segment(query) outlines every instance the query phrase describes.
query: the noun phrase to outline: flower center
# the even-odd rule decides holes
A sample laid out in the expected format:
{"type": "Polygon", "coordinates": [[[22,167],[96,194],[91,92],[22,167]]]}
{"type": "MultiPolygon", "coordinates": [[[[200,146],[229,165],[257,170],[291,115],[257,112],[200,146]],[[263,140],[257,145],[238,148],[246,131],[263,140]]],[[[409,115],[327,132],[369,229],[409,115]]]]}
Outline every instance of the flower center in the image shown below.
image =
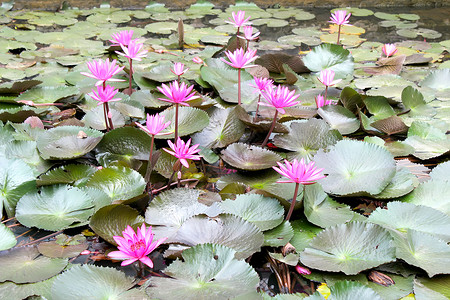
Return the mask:
{"type": "Polygon", "coordinates": [[[133,251],[139,250],[141,247],[145,247],[145,243],[144,240],[139,240],[139,241],[131,245],[130,249],[133,251]]]}

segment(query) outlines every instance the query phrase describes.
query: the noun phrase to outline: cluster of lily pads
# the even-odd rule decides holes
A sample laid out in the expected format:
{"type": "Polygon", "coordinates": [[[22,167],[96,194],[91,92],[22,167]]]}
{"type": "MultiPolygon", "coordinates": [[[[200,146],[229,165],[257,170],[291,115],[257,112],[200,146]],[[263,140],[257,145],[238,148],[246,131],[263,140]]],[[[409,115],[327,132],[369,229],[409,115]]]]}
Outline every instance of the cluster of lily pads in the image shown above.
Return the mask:
{"type": "Polygon", "coordinates": [[[414,38],[410,31],[429,39],[440,39],[440,33],[417,27],[419,16],[405,13],[396,15],[355,8],[336,8],[326,28],[294,28],[291,35],[280,37],[277,42],[264,40],[264,33],[255,31],[258,26],[279,27],[315,19],[314,14],[298,8],[261,8],[248,2],[238,2],[222,11],[209,2],[201,1],[182,11],[173,11],[158,3],[151,3],[143,10],[120,10],[104,5],[92,10],[64,9],[57,13],[13,10],[9,2],[0,7],[0,55],[0,151],[0,299],[21,299],[35,295],[45,299],[174,299],[229,298],[264,299],[444,299],[450,297],[450,175],[449,150],[450,71],[448,63],[450,41],[430,42],[413,40],[383,45],[360,37],[366,30],[350,23],[370,15],[384,20],[380,26],[397,28],[397,34],[414,38]],[[312,49],[298,54],[284,52],[289,48],[307,45],[312,49]],[[138,277],[132,271],[135,260],[139,262],[138,277]],[[198,20],[219,26],[213,30],[198,20]]]}

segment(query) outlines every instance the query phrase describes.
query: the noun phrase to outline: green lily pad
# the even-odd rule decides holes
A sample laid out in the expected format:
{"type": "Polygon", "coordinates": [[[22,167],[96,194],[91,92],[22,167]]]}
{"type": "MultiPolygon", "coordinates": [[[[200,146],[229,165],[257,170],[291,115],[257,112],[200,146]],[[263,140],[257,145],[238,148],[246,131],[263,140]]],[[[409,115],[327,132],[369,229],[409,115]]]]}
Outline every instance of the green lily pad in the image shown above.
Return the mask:
{"type": "Polygon", "coordinates": [[[402,201],[412,203],[417,205],[421,205],[430,207],[440,211],[450,216],[450,198],[447,196],[450,192],[450,182],[438,179],[433,178],[433,179],[422,183],[415,189],[409,194],[405,196],[401,199],[402,201]]]}
{"type": "Polygon", "coordinates": [[[22,197],[17,204],[16,213],[16,217],[19,222],[28,227],[35,227],[52,231],[58,231],[62,229],[84,225],[88,218],[93,214],[94,205],[93,201],[85,192],[78,188],[65,185],[53,185],[41,187],[39,192],[29,192],[22,197]]]}
{"type": "Polygon", "coordinates": [[[145,188],[145,182],[142,176],[136,171],[126,167],[120,166],[113,166],[104,168],[94,173],[85,186],[90,187],[104,191],[110,198],[111,202],[118,201],[127,200],[142,194],[145,188]]]}
{"type": "Polygon", "coordinates": [[[192,136],[194,144],[199,144],[204,147],[211,148],[223,148],[234,142],[238,141],[243,135],[245,130],[245,126],[242,121],[238,118],[237,111],[233,108],[226,109],[215,109],[211,115],[209,125],[201,131],[192,136]]]}
{"type": "MultiPolygon", "coordinates": [[[[286,245],[293,237],[294,235],[294,231],[289,221],[283,221],[280,225],[270,230],[264,232],[264,242],[263,246],[278,247],[286,245]]],[[[297,261],[298,263],[298,258],[297,261]]]]}
{"type": "Polygon", "coordinates": [[[152,67],[150,71],[144,73],[140,73],[141,76],[147,79],[160,82],[167,82],[172,81],[178,78],[171,70],[173,67],[173,63],[163,61],[157,65],[153,67],[152,67]]]}
{"type": "Polygon", "coordinates": [[[72,96],[78,95],[79,91],[77,87],[35,87],[26,91],[16,98],[17,101],[22,100],[32,101],[35,103],[53,103],[61,99],[72,96]]]}
{"type": "Polygon", "coordinates": [[[151,33],[164,34],[169,34],[172,32],[177,30],[178,26],[176,22],[156,22],[146,25],[145,28],[146,30],[151,33]]]}
{"type": "Polygon", "coordinates": [[[331,129],[337,130],[341,134],[343,135],[352,133],[356,131],[360,128],[360,122],[357,118],[351,111],[344,107],[339,105],[328,105],[322,107],[318,109],[318,113],[322,118],[325,121],[330,125],[331,129]]]}
{"type": "Polygon", "coordinates": [[[88,243],[80,243],[76,245],[60,245],[54,241],[48,242],[43,242],[38,245],[39,252],[47,257],[56,258],[69,258],[78,256],[80,253],[88,248],[88,243]]]}
{"type": "Polygon", "coordinates": [[[398,20],[398,19],[397,15],[392,14],[383,12],[377,12],[373,15],[376,17],[380,19],[387,20],[398,20]]]}
{"type": "Polygon", "coordinates": [[[396,166],[392,155],[385,149],[376,145],[353,140],[344,140],[336,143],[334,147],[329,151],[325,152],[321,150],[316,154],[314,158],[317,167],[324,168],[324,173],[329,175],[321,180],[321,184],[326,192],[341,195],[348,195],[363,192],[367,192],[371,194],[379,194],[390,183],[395,174],[396,166]],[[366,159],[370,156],[370,160],[366,159]],[[367,182],[371,183],[369,186],[367,182]]]}
{"type": "Polygon", "coordinates": [[[46,173],[41,175],[38,179],[36,183],[40,186],[46,185],[61,184],[69,184],[75,186],[83,186],[89,179],[97,170],[95,167],[89,165],[81,164],[69,164],[71,165],[62,166],[58,168],[53,169],[46,173]]]}
{"type": "Polygon", "coordinates": [[[4,251],[0,256],[0,265],[3,270],[8,270],[8,272],[2,272],[0,275],[0,283],[7,280],[17,283],[28,283],[41,281],[49,278],[61,272],[66,266],[68,262],[67,259],[58,259],[41,256],[36,247],[21,247],[4,251]]]}
{"type": "Polygon", "coordinates": [[[337,281],[330,289],[330,294],[329,299],[365,299],[382,300],[383,298],[378,295],[374,290],[363,284],[358,282],[350,281],[337,281]]]}
{"type": "MultiPolygon", "coordinates": [[[[106,126],[104,114],[104,110],[102,106],[98,106],[86,112],[82,119],[85,125],[97,130],[105,130],[106,126]]],[[[110,108],[111,117],[113,124],[114,128],[123,127],[125,124],[125,120],[123,115],[118,111],[116,109],[110,108]]]]}
{"type": "Polygon", "coordinates": [[[350,223],[337,225],[326,229],[321,232],[312,240],[310,244],[301,254],[300,259],[303,264],[309,267],[316,269],[334,272],[342,272],[348,275],[356,274],[364,270],[395,260],[395,249],[393,246],[392,239],[387,231],[377,225],[359,222],[352,222],[350,223]]]}
{"type": "Polygon", "coordinates": [[[416,177],[406,168],[397,166],[395,175],[392,180],[384,190],[380,193],[376,195],[372,195],[373,198],[380,199],[391,199],[400,197],[405,195],[412,191],[418,185],[418,181],[416,177]]]}
{"type": "Polygon", "coordinates": [[[429,74],[420,84],[422,86],[428,87],[436,90],[440,90],[447,89],[449,85],[444,84],[450,80],[450,68],[446,68],[448,69],[431,70],[429,74]]]}
{"type": "Polygon", "coordinates": [[[437,165],[430,173],[430,177],[433,179],[438,180],[443,180],[450,181],[450,161],[446,161],[437,165]]]}
{"type": "Polygon", "coordinates": [[[235,143],[230,145],[224,150],[221,153],[223,160],[234,167],[241,169],[248,170],[260,170],[270,168],[276,165],[276,162],[281,160],[281,156],[272,151],[256,146],[250,146],[246,144],[240,143],[235,143]]]}
{"type": "Polygon", "coordinates": [[[122,233],[126,228],[129,225],[135,230],[143,224],[144,218],[134,209],[128,206],[120,204],[115,204],[101,207],[91,218],[89,225],[95,233],[113,245],[118,245],[113,238],[113,236],[122,236],[122,233]]]}
{"type": "Polygon", "coordinates": [[[433,278],[426,278],[416,277],[414,281],[414,292],[416,299],[429,299],[444,300],[450,298],[450,292],[448,287],[449,283],[450,276],[436,276],[433,278]]]}
{"type": "Polygon", "coordinates": [[[292,227],[294,231],[294,235],[290,241],[291,244],[296,248],[296,252],[298,253],[304,250],[310,243],[317,234],[323,230],[323,229],[312,224],[303,219],[299,219],[292,222],[292,227]]]}
{"type": "Polygon", "coordinates": [[[262,196],[263,195],[251,194],[245,194],[243,195],[237,195],[235,200],[227,199],[219,204],[224,213],[234,214],[255,225],[262,231],[270,230],[282,223],[284,216],[284,209],[276,199],[262,196]]]}
{"type": "Polygon", "coordinates": [[[227,299],[232,298],[249,293],[254,291],[259,282],[258,274],[254,271],[252,267],[244,261],[235,259],[236,251],[225,246],[212,244],[202,244],[186,250],[182,252],[183,261],[177,260],[163,271],[171,278],[157,277],[152,278],[152,286],[147,289],[148,293],[155,297],[163,299],[171,299],[182,298],[187,299],[214,298],[227,299]]]}
{"type": "Polygon", "coordinates": [[[37,147],[43,159],[70,159],[82,156],[91,151],[99,143],[103,136],[103,133],[89,128],[74,126],[65,126],[61,127],[58,127],[44,131],[37,137],[37,147]]]}
{"type": "Polygon", "coordinates": [[[255,26],[265,25],[272,28],[283,27],[287,26],[289,24],[288,21],[280,19],[276,19],[265,18],[261,19],[257,19],[252,21],[255,26]]]}
{"type": "Polygon", "coordinates": [[[51,299],[65,299],[69,300],[82,299],[90,299],[94,300],[107,299],[147,299],[144,290],[132,289],[135,284],[134,278],[126,276],[124,273],[113,268],[101,267],[86,264],[84,265],[75,265],[57,277],[53,283],[51,290],[51,299]]]}
{"type": "MultiPolygon", "coordinates": [[[[178,114],[178,136],[180,137],[188,135],[201,130],[208,126],[209,122],[209,118],[207,113],[202,110],[196,108],[190,107],[180,106],[178,114]]],[[[164,117],[166,121],[171,121],[171,124],[165,129],[160,132],[161,134],[166,133],[171,133],[164,135],[158,135],[154,138],[159,139],[169,139],[174,138],[175,122],[175,107],[170,107],[159,114],[164,117]]]]}
{"type": "Polygon", "coordinates": [[[15,246],[17,243],[17,241],[13,232],[7,227],[2,223],[0,223],[0,251],[6,250],[11,248],[15,246]]]}

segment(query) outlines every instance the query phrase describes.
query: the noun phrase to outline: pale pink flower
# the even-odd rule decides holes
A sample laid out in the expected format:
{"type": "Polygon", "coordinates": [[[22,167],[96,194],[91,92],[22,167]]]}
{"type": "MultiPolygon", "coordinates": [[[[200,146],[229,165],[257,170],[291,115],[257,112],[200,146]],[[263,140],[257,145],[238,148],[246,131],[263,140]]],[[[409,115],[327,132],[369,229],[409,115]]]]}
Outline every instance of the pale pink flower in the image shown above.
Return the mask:
{"type": "Polygon", "coordinates": [[[257,39],[260,34],[260,32],[255,32],[257,33],[253,34],[253,27],[251,26],[244,26],[243,30],[244,36],[239,36],[240,38],[245,39],[249,41],[251,41],[257,39]]]}
{"type": "Polygon", "coordinates": [[[274,86],[268,86],[265,91],[260,92],[264,98],[268,103],[261,102],[260,105],[272,107],[276,108],[279,113],[284,114],[285,112],[284,108],[294,106],[300,103],[296,100],[301,95],[295,95],[295,91],[289,91],[288,87],[284,86],[279,86],[275,88],[274,86]]]}
{"type": "Polygon", "coordinates": [[[333,104],[331,100],[327,100],[321,95],[317,95],[319,96],[315,97],[315,100],[317,108],[318,108],[322,107],[326,105],[330,105],[333,104]]]}
{"type": "Polygon", "coordinates": [[[227,51],[225,53],[226,55],[230,61],[231,62],[229,62],[223,58],[221,58],[222,61],[235,68],[241,69],[256,66],[254,65],[248,65],[252,62],[258,58],[260,56],[256,56],[256,49],[254,50],[248,49],[244,54],[244,52],[243,48],[239,48],[234,51],[235,52],[227,51]]]}
{"type": "Polygon", "coordinates": [[[133,30],[128,30],[130,31],[125,30],[118,33],[116,33],[112,34],[112,38],[113,39],[109,40],[112,44],[112,46],[118,46],[122,45],[127,46],[130,42],[132,40],[132,36],[134,32],[133,30]]]}
{"type": "Polygon", "coordinates": [[[351,15],[351,13],[347,14],[347,11],[343,10],[338,10],[331,14],[330,21],[327,22],[333,23],[340,26],[341,25],[348,25],[349,21],[348,21],[351,15]]]}
{"type": "Polygon", "coordinates": [[[382,46],[382,50],[383,52],[386,56],[387,57],[391,56],[398,52],[398,50],[394,44],[385,44],[382,46]]]}
{"type": "Polygon", "coordinates": [[[159,100],[170,102],[175,104],[179,104],[185,106],[190,106],[185,102],[199,98],[200,97],[195,95],[195,91],[192,92],[194,86],[187,87],[187,85],[183,82],[179,85],[177,81],[173,81],[171,84],[170,82],[168,87],[164,82],[161,87],[156,88],[169,99],[163,98],[159,98],[159,100]]]}
{"type": "Polygon", "coordinates": [[[126,229],[122,232],[123,236],[113,236],[113,238],[118,245],[118,251],[111,251],[108,255],[111,259],[124,260],[121,264],[122,267],[128,265],[138,260],[150,267],[153,268],[153,262],[147,255],[149,254],[168,238],[163,238],[154,242],[153,241],[154,233],[153,235],[151,226],[147,228],[144,222],[141,227],[137,229],[137,233],[128,225],[126,229]]]}
{"type": "Polygon", "coordinates": [[[198,160],[200,160],[200,155],[194,155],[200,151],[200,149],[197,149],[199,145],[199,144],[194,145],[190,148],[191,139],[189,139],[186,143],[182,140],[179,137],[175,144],[168,140],[168,143],[170,147],[173,151],[168,150],[164,148],[163,149],[163,150],[179,159],[182,165],[186,167],[187,168],[189,168],[189,163],[188,165],[187,159],[198,160]]]}
{"type": "Polygon", "coordinates": [[[195,63],[200,64],[204,64],[204,61],[199,57],[197,56],[195,57],[191,60],[195,63]]]}
{"type": "Polygon", "coordinates": [[[171,68],[171,72],[176,75],[179,76],[183,75],[183,74],[189,70],[188,68],[184,69],[185,65],[182,63],[176,62],[178,63],[174,63],[174,66],[172,70],[171,68]]]}
{"type": "MultiPolygon", "coordinates": [[[[170,121],[166,122],[163,121],[165,121],[165,117],[158,114],[153,115],[147,114],[146,125],[146,127],[138,123],[135,124],[150,135],[161,135],[160,132],[169,126],[171,122],[170,121]]],[[[167,134],[171,134],[169,133],[164,133],[167,134]]]]}
{"type": "Polygon", "coordinates": [[[308,268],[300,266],[301,265],[296,265],[295,270],[301,275],[310,275],[311,273],[311,272],[308,268]]]}
{"type": "Polygon", "coordinates": [[[340,82],[343,79],[340,79],[334,80],[335,74],[336,73],[332,70],[326,69],[321,71],[319,76],[318,79],[321,83],[328,87],[331,86],[332,86],[340,82]]]}
{"type": "Polygon", "coordinates": [[[111,78],[116,74],[123,70],[125,67],[120,67],[116,65],[117,61],[113,60],[111,63],[108,58],[104,61],[100,60],[97,61],[87,62],[88,68],[91,73],[84,72],[80,72],[81,74],[91,78],[97,79],[98,80],[95,85],[96,86],[102,85],[105,81],[124,81],[126,80],[111,78]]]}
{"type": "Polygon", "coordinates": [[[232,12],[232,18],[229,18],[229,21],[225,21],[225,22],[233,25],[238,28],[244,25],[251,25],[251,22],[248,22],[250,18],[251,17],[245,18],[245,11],[238,10],[240,11],[236,12],[238,13],[232,12]]]}
{"type": "Polygon", "coordinates": [[[288,178],[290,180],[281,180],[276,182],[283,183],[299,183],[304,185],[308,185],[313,184],[320,179],[325,178],[325,176],[319,173],[324,169],[317,169],[312,161],[308,164],[306,164],[303,158],[299,161],[296,159],[293,160],[292,165],[289,161],[285,160],[284,165],[278,161],[277,163],[279,167],[271,167],[280,174],[288,178]]]}
{"type": "Polygon", "coordinates": [[[255,85],[251,84],[249,85],[255,88],[254,92],[258,92],[260,93],[268,88],[268,86],[274,85],[273,84],[273,80],[266,78],[254,77],[254,79],[255,85]]]}
{"type": "Polygon", "coordinates": [[[95,100],[100,102],[96,105],[100,105],[107,102],[112,102],[121,100],[121,98],[114,98],[114,97],[118,92],[118,90],[111,86],[107,85],[106,85],[104,89],[103,86],[97,86],[97,91],[93,90],[92,89],[92,93],[87,94],[92,97],[95,100]]]}
{"type": "Polygon", "coordinates": [[[121,55],[133,60],[141,61],[143,59],[142,58],[146,57],[147,50],[143,50],[142,47],[143,49],[144,44],[138,41],[140,40],[136,39],[129,42],[128,46],[120,45],[122,49],[123,52],[116,51],[117,54],[121,55]]]}

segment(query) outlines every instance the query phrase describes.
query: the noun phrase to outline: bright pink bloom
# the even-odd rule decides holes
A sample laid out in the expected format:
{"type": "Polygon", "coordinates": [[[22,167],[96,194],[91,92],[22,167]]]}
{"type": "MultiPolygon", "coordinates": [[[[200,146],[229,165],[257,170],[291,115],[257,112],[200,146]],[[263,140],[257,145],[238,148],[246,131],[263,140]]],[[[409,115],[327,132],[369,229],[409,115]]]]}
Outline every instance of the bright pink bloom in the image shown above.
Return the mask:
{"type": "Polygon", "coordinates": [[[192,92],[194,86],[187,87],[187,85],[183,82],[179,85],[177,81],[172,81],[174,82],[168,84],[170,85],[162,84],[162,87],[157,87],[157,89],[169,99],[163,98],[159,98],[159,100],[170,102],[175,104],[179,104],[185,106],[190,106],[185,102],[199,98],[200,97],[195,95],[195,91],[192,92]]]}
{"type": "Polygon", "coordinates": [[[123,237],[119,236],[112,236],[118,245],[118,251],[111,251],[108,255],[111,259],[124,260],[121,264],[123,266],[129,265],[138,260],[145,264],[151,268],[153,267],[153,262],[147,255],[149,254],[168,238],[163,238],[153,243],[154,234],[152,232],[151,226],[147,229],[145,223],[143,223],[141,227],[137,229],[137,234],[129,224],[123,232],[123,237]]]}
{"type": "Polygon", "coordinates": [[[261,102],[260,105],[272,107],[276,108],[279,113],[284,114],[285,112],[284,108],[294,106],[300,103],[296,100],[301,95],[295,95],[295,91],[289,91],[288,87],[284,86],[278,86],[275,90],[274,86],[268,86],[266,90],[262,91],[261,93],[264,98],[268,103],[261,102]]]}
{"type": "Polygon", "coordinates": [[[107,102],[112,102],[121,100],[121,98],[114,98],[114,97],[118,92],[118,90],[111,86],[107,85],[106,85],[104,89],[103,86],[97,86],[97,91],[93,90],[92,89],[92,93],[88,94],[90,96],[95,100],[100,102],[96,105],[100,105],[107,102]]]}
{"type": "Polygon", "coordinates": [[[251,41],[257,39],[260,34],[260,32],[253,34],[253,27],[251,26],[244,26],[243,31],[244,32],[244,36],[239,36],[240,38],[245,39],[249,41],[251,41]]]}
{"type": "Polygon", "coordinates": [[[249,16],[246,20],[245,15],[245,11],[238,10],[237,14],[234,12],[232,12],[232,18],[229,18],[229,21],[225,21],[225,22],[233,25],[238,28],[244,25],[251,25],[251,22],[248,22],[250,18],[249,16]]]}
{"type": "Polygon", "coordinates": [[[318,79],[321,83],[328,87],[331,86],[332,86],[340,82],[343,79],[340,79],[334,80],[335,74],[336,73],[332,70],[326,69],[321,71],[319,76],[318,79]]]}
{"type": "Polygon", "coordinates": [[[197,56],[195,57],[191,60],[195,63],[200,64],[204,64],[204,61],[199,57],[197,56]]]}
{"type": "Polygon", "coordinates": [[[297,265],[295,268],[297,272],[301,275],[310,275],[311,273],[311,272],[308,268],[300,266],[301,265],[297,265]]]}
{"type": "Polygon", "coordinates": [[[174,66],[172,70],[171,68],[171,72],[178,76],[180,76],[182,75],[189,70],[188,68],[184,69],[184,66],[186,66],[182,63],[177,63],[179,62],[175,63],[174,62],[174,66]]]}
{"type": "Polygon", "coordinates": [[[175,144],[168,140],[168,143],[170,147],[173,151],[168,150],[164,148],[163,149],[163,150],[179,159],[182,165],[188,168],[189,166],[187,159],[198,160],[200,160],[200,155],[194,155],[200,151],[200,149],[197,149],[199,145],[199,144],[194,145],[190,147],[191,140],[190,138],[186,144],[183,140],[182,141],[179,137],[175,144]]]}
{"type": "Polygon", "coordinates": [[[121,55],[133,60],[141,61],[143,59],[142,58],[146,57],[147,50],[142,49],[144,45],[143,43],[140,43],[138,39],[136,39],[129,42],[128,46],[120,45],[122,49],[123,52],[116,51],[117,54],[121,55]]]}
{"type": "Polygon", "coordinates": [[[325,176],[319,173],[324,169],[318,169],[314,166],[314,162],[311,162],[307,165],[302,157],[299,163],[295,158],[292,163],[292,165],[289,161],[285,160],[284,165],[278,161],[277,163],[279,167],[273,167],[278,173],[290,179],[288,180],[281,180],[276,182],[283,183],[299,183],[304,185],[308,185],[313,184],[320,179],[325,178],[325,176]]]}
{"type": "MultiPolygon", "coordinates": [[[[164,122],[165,120],[164,116],[158,115],[160,114],[151,115],[147,114],[146,125],[146,127],[138,123],[135,124],[150,135],[156,135],[160,134],[160,132],[169,126],[171,122],[169,120],[168,122],[164,122]]],[[[169,133],[164,133],[167,134],[171,134],[169,133]]]]}
{"type": "Polygon", "coordinates": [[[108,58],[104,61],[100,60],[97,61],[87,62],[88,68],[91,73],[81,72],[81,74],[91,78],[97,79],[98,80],[95,85],[96,86],[102,85],[105,81],[126,81],[124,80],[111,78],[116,74],[123,70],[124,67],[120,67],[116,66],[117,60],[113,60],[111,63],[108,58]]]}
{"type": "Polygon", "coordinates": [[[127,46],[130,42],[132,40],[132,36],[134,32],[133,30],[128,30],[130,31],[125,30],[118,33],[116,33],[112,34],[112,38],[113,39],[109,40],[112,44],[112,46],[118,46],[122,45],[127,46]]]}
{"type": "Polygon", "coordinates": [[[387,57],[391,56],[398,52],[398,50],[394,44],[385,44],[382,46],[382,50],[383,52],[386,56],[387,57]]]}
{"type": "Polygon", "coordinates": [[[244,54],[244,52],[243,48],[239,48],[234,51],[235,52],[227,51],[225,53],[226,55],[230,61],[231,62],[229,62],[223,58],[221,58],[222,61],[235,68],[241,69],[242,68],[246,68],[256,66],[254,65],[249,65],[249,62],[250,63],[257,59],[260,56],[256,56],[256,50],[257,49],[253,50],[248,49],[244,54]]]}
{"type": "Polygon", "coordinates": [[[318,95],[315,99],[316,104],[317,108],[324,107],[322,106],[333,104],[331,100],[325,100],[325,99],[322,95],[318,95]]]}
{"type": "Polygon", "coordinates": [[[260,92],[265,91],[268,87],[273,85],[273,80],[266,78],[264,78],[254,77],[255,85],[251,84],[249,85],[255,88],[254,92],[260,92]]]}
{"type": "Polygon", "coordinates": [[[333,23],[337,25],[348,25],[349,21],[348,21],[351,15],[351,13],[347,14],[347,11],[343,10],[338,10],[331,14],[330,21],[327,22],[333,23]]]}

